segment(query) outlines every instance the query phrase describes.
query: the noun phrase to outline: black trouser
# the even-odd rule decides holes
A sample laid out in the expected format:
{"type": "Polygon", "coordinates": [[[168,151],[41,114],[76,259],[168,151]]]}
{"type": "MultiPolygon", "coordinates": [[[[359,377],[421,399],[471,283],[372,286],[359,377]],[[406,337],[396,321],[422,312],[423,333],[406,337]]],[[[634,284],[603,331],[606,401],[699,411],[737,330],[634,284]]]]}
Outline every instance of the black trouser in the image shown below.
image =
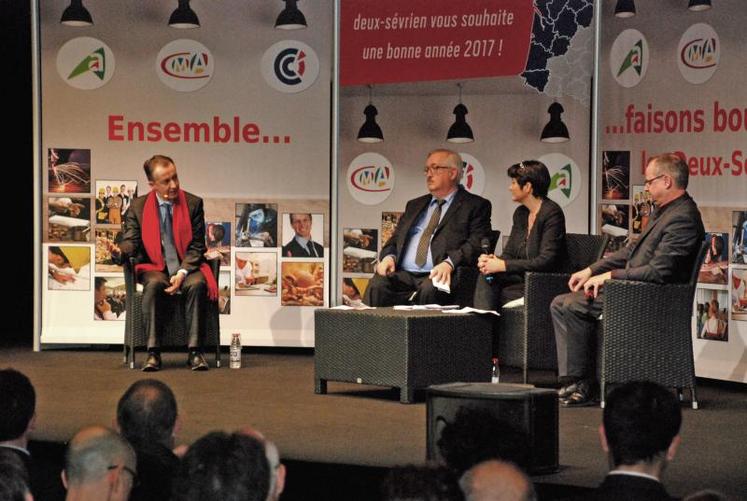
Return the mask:
{"type": "Polygon", "coordinates": [[[486,280],[485,276],[481,274],[478,278],[475,288],[474,299],[474,307],[478,309],[498,311],[506,303],[524,296],[524,288],[523,275],[499,273],[493,275],[490,283],[486,280]]]}
{"type": "Polygon", "coordinates": [[[558,377],[564,382],[583,380],[595,381],[596,377],[596,327],[598,319],[602,311],[603,301],[603,293],[599,293],[596,299],[590,302],[585,296],[583,290],[557,296],[551,304],[551,312],[554,328],[558,360],[558,377]]]}
{"type": "MultiPolygon", "coordinates": [[[[199,349],[201,345],[204,319],[203,313],[206,299],[207,287],[205,279],[200,271],[196,271],[186,276],[181,287],[181,293],[184,297],[186,327],[188,335],[188,348],[193,349],[199,349]]],[[[146,331],[148,336],[147,349],[160,348],[160,338],[158,319],[161,303],[165,298],[164,289],[170,286],[169,278],[165,273],[158,271],[144,272],[140,277],[140,281],[143,285],[143,295],[142,302],[143,314],[146,320],[146,331]]]]}
{"type": "MultiPolygon", "coordinates": [[[[413,273],[401,270],[394,272],[388,276],[374,275],[370,281],[365,293],[364,302],[370,306],[391,306],[405,304],[439,304],[444,305],[451,304],[450,295],[435,288],[429,278],[429,273],[413,273]],[[410,297],[417,292],[414,299],[410,302],[410,297]]],[[[453,291],[455,284],[451,282],[450,286],[453,291]]],[[[452,280],[454,275],[452,272],[452,280]]]]}

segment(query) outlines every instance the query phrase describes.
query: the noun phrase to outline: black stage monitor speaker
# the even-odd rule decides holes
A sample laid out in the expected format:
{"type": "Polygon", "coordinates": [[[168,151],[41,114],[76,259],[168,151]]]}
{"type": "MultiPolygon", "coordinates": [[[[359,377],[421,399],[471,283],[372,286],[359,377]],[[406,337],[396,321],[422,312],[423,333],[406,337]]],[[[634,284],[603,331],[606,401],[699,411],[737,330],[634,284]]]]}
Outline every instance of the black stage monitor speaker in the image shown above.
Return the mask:
{"type": "MultiPolygon", "coordinates": [[[[442,437],[446,455],[455,462],[481,461],[494,454],[520,464],[531,474],[542,474],[558,471],[558,403],[557,394],[554,390],[536,388],[531,385],[480,383],[451,383],[431,386],[427,389],[427,456],[429,460],[446,461],[438,444],[442,437]]],[[[458,468],[465,465],[453,464],[458,468]]]]}

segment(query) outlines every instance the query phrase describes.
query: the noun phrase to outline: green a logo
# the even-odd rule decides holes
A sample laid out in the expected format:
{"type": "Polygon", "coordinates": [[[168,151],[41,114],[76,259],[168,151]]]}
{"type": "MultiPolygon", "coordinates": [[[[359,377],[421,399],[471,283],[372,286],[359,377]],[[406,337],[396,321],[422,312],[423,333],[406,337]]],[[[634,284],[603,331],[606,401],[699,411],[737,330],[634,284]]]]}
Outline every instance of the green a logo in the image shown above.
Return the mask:
{"type": "Polygon", "coordinates": [[[552,176],[548,192],[558,188],[567,198],[570,198],[572,189],[572,172],[570,164],[567,164],[552,176]]]}
{"type": "Polygon", "coordinates": [[[623,72],[632,67],[635,72],[640,76],[642,71],[643,61],[643,47],[642,40],[639,40],[629,52],[619,69],[617,75],[618,78],[623,72]]]}
{"type": "Polygon", "coordinates": [[[68,77],[68,80],[90,71],[101,80],[104,80],[106,66],[105,53],[103,47],[101,47],[90,54],[81,61],[73,70],[68,77]]]}

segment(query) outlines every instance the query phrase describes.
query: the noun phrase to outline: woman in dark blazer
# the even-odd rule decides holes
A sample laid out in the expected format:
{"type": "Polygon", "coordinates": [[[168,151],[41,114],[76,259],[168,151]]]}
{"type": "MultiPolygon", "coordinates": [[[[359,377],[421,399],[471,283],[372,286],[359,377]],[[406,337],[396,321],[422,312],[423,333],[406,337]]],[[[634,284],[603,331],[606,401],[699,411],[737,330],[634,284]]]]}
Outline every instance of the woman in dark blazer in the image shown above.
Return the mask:
{"type": "Polygon", "coordinates": [[[524,293],[524,271],[553,271],[560,262],[565,251],[565,220],[563,212],[559,205],[546,197],[551,180],[546,166],[539,161],[529,160],[510,166],[507,173],[511,180],[510,189],[512,200],[520,204],[514,213],[510,237],[500,257],[490,254],[482,254],[477,261],[481,275],[477,283],[474,302],[476,308],[496,310],[506,303],[522,297],[524,293]]]}

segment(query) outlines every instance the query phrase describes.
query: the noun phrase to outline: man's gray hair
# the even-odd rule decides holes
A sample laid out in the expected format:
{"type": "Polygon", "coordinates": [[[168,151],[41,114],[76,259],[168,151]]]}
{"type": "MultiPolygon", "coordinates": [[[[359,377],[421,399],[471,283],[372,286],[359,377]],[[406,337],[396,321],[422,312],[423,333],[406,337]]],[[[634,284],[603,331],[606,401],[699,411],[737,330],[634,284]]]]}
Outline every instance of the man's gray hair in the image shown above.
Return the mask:
{"type": "Polygon", "coordinates": [[[666,153],[652,157],[648,162],[654,162],[657,167],[657,174],[668,174],[673,180],[674,185],[678,188],[683,189],[687,188],[689,180],[689,168],[686,162],[678,155],[674,153],[666,153]]]}
{"type": "Polygon", "coordinates": [[[99,480],[104,477],[112,466],[126,465],[132,467],[136,465],[136,458],[135,453],[127,441],[115,432],[103,427],[94,436],[77,440],[73,439],[67,449],[65,461],[65,474],[69,485],[80,485],[90,482],[99,480]]]}

